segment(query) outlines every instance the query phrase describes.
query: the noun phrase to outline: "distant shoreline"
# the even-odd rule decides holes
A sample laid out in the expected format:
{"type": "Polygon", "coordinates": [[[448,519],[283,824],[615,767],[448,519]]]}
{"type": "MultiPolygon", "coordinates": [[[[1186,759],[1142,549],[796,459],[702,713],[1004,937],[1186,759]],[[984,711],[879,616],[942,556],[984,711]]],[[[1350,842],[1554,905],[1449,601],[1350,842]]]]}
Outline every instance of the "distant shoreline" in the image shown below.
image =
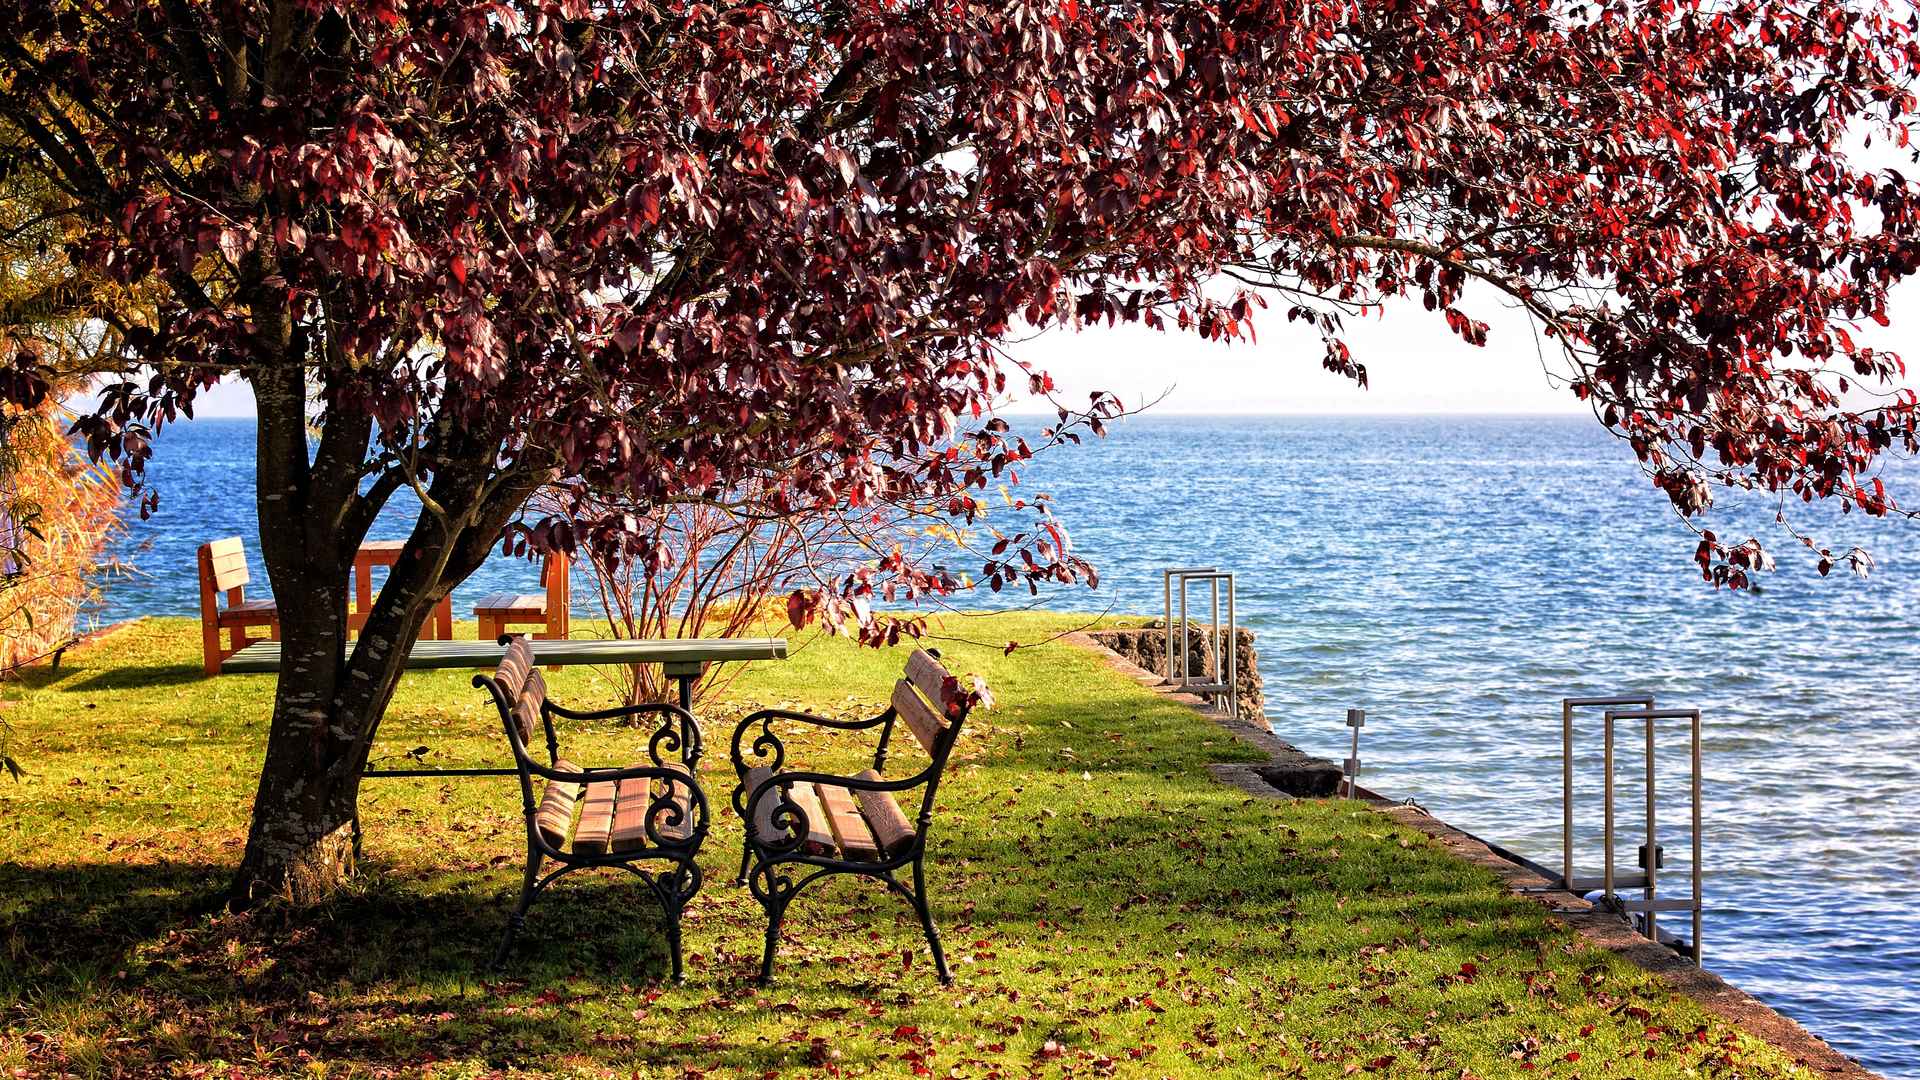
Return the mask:
{"type": "MultiPolygon", "coordinates": [[[[1370,420],[1418,420],[1479,421],[1500,420],[1589,422],[1592,415],[1583,411],[1561,412],[1490,411],[1486,412],[1413,412],[1409,411],[1325,412],[1183,412],[1156,408],[1110,422],[1109,425],[1176,420],[1188,422],[1210,420],[1246,421],[1251,420],[1325,420],[1329,421],[1370,420]]],[[[212,414],[174,421],[173,425],[215,422],[257,421],[256,414],[212,414]]],[[[1006,420],[1052,422],[1057,418],[1050,412],[1005,412],[997,415],[1006,420]]]]}

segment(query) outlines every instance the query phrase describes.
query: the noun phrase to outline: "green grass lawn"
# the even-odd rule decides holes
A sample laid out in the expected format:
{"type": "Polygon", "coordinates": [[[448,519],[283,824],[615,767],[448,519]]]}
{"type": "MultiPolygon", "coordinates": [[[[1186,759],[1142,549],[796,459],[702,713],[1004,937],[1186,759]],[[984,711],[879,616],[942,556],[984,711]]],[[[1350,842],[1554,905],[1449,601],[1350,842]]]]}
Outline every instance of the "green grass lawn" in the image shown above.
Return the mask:
{"type": "MultiPolygon", "coordinates": [[[[949,665],[988,677],[1000,704],[970,721],[942,795],[928,879],[957,982],[941,988],[908,907],[869,882],[839,881],[809,890],[791,912],[775,985],[754,985],[764,921],[745,888],[734,885],[740,822],[723,809],[701,858],[708,882],[686,914],[687,981],[668,985],[657,909],[629,877],[575,874],[535,907],[517,955],[499,975],[485,968],[518,885],[524,837],[513,779],[369,780],[363,790],[366,874],[347,894],[319,909],[210,915],[207,905],[239,858],[272,693],[270,676],[201,677],[195,624],[172,620],[141,625],[6,688],[28,778],[0,784],[0,1075],[606,1075],[647,1077],[805,1075],[1773,1077],[1804,1074],[1636,970],[1595,951],[1428,840],[1352,803],[1257,801],[1211,781],[1204,765],[1255,756],[1187,709],[1160,700],[1082,651],[1059,644],[1014,653],[945,642],[949,665]]],[[[733,719],[758,704],[790,704],[838,715],[877,713],[905,656],[824,640],[746,672],[706,715],[705,786],[717,809],[733,788],[724,745],[733,719]]],[[[508,753],[492,708],[464,671],[409,674],[382,730],[380,758],[426,746],[428,764],[502,765],[508,753]]],[[[563,731],[563,752],[584,764],[626,764],[643,757],[640,731],[611,726],[563,731]]],[[[982,641],[1037,640],[1074,623],[1063,616],[948,619],[951,632],[982,641]]],[[[599,673],[571,668],[551,678],[559,702],[610,704],[612,687],[599,673]]],[[[857,768],[858,743],[809,742],[800,759],[810,765],[857,768]]],[[[912,740],[897,741],[898,770],[916,767],[912,740]]]]}

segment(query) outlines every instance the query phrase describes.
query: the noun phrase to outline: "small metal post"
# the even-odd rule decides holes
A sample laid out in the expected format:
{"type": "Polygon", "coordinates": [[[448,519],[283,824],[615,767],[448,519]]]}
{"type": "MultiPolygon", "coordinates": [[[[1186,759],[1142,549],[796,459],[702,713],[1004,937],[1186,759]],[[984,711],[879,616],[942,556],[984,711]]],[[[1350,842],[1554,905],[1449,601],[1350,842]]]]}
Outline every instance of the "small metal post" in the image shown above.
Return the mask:
{"type": "Polygon", "coordinates": [[[1615,713],[1609,709],[1604,719],[1604,844],[1603,895],[1610,901],[1615,895],[1614,867],[1615,853],[1614,749],[1615,731],[1615,713]]]}
{"type": "Polygon", "coordinates": [[[1365,713],[1363,709],[1351,708],[1347,710],[1346,723],[1352,730],[1351,752],[1345,763],[1347,786],[1346,798],[1351,799],[1356,798],[1357,780],[1360,767],[1359,749],[1360,730],[1365,724],[1365,713]]]}

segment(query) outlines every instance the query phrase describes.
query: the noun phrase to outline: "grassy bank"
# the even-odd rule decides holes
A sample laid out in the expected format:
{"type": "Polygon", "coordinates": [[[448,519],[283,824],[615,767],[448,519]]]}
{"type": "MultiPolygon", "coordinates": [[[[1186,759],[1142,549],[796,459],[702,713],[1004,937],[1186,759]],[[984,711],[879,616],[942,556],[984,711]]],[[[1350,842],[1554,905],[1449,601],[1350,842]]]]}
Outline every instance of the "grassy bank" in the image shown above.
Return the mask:
{"type": "MultiPolygon", "coordinates": [[[[1350,804],[1255,801],[1211,781],[1204,765],[1252,756],[1208,724],[1062,644],[1016,653],[943,643],[952,667],[987,675],[1001,704],[968,724],[934,835],[930,883],[957,984],[938,986],[907,907],[866,884],[840,881],[808,892],[792,911],[776,984],[753,985],[764,922],[744,888],[733,886],[740,823],[723,811],[702,859],[709,880],[687,914],[688,982],[667,986],[657,917],[630,880],[576,875],[535,908],[517,958],[496,978],[484,966],[517,886],[522,829],[514,780],[369,780],[362,797],[369,871],[352,892],[317,912],[195,915],[238,858],[272,690],[269,677],[201,678],[194,625],[162,620],[113,638],[6,689],[29,777],[0,784],[0,1075],[200,1074],[471,1075],[494,1071],[597,1076],[923,1075],[1764,1077],[1800,1075],[1773,1052],[1716,1022],[1637,971],[1593,951],[1424,838],[1350,804]]],[[[731,719],[757,704],[789,703],[840,715],[876,713],[903,657],[824,641],[747,673],[708,718],[707,792],[721,806],[732,786],[723,748],[731,719]]],[[[504,736],[468,671],[410,674],[382,732],[381,753],[389,762],[420,746],[429,765],[504,763],[504,736]]],[[[608,765],[641,757],[638,733],[610,726],[563,733],[568,756],[608,765]]],[[[1037,640],[1066,620],[1028,615],[963,621],[977,640],[1037,640]]],[[[605,704],[612,688],[590,670],[552,676],[557,701],[605,704]]],[[[856,753],[815,742],[802,760],[855,768],[856,753]]]]}

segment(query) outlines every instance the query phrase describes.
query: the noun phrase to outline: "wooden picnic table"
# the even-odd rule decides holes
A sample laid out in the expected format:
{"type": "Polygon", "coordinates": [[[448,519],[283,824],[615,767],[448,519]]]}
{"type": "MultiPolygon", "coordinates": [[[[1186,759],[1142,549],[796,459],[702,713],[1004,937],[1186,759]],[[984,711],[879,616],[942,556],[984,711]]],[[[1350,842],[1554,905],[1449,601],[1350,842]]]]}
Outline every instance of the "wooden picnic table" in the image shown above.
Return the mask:
{"type": "MultiPolygon", "coordinates": [[[[400,540],[364,541],[357,550],[353,568],[355,603],[349,614],[349,627],[356,632],[363,627],[371,611],[373,599],[372,574],[375,567],[391,567],[395,565],[406,543],[400,540]]],[[[423,637],[447,640],[452,638],[452,608],[450,595],[440,603],[423,630],[423,637]]]]}
{"type": "MultiPolygon", "coordinates": [[[[691,711],[692,685],[710,663],[787,658],[787,641],[783,638],[688,638],[684,639],[539,639],[531,641],[535,663],[541,666],[662,664],[665,675],[678,683],[680,708],[691,711]]],[[[500,643],[480,641],[419,640],[409,652],[405,665],[406,669],[489,668],[498,664],[506,649],[500,643]]],[[[281,669],[281,641],[261,641],[237,651],[220,664],[221,674],[276,673],[281,669]]],[[[442,775],[508,775],[515,770],[368,770],[366,775],[407,776],[442,775]]]]}

